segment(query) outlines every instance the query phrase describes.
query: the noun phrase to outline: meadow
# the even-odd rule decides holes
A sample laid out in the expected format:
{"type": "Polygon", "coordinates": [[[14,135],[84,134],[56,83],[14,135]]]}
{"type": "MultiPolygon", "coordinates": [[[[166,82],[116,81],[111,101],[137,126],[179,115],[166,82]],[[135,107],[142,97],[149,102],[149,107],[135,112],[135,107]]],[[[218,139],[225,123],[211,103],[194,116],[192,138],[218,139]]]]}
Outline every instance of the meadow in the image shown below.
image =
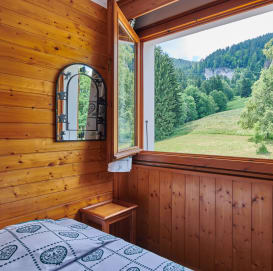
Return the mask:
{"type": "Polygon", "coordinates": [[[240,115],[244,108],[248,98],[235,97],[233,100],[228,103],[226,111],[214,114],[195,121],[189,122],[182,126],[176,129],[174,134],[167,139],[155,143],[155,151],[187,153],[196,154],[219,155],[239,157],[264,158],[273,159],[273,141],[268,141],[267,144],[268,154],[257,154],[257,146],[251,139],[254,133],[252,130],[243,130],[238,123],[240,115]]]}

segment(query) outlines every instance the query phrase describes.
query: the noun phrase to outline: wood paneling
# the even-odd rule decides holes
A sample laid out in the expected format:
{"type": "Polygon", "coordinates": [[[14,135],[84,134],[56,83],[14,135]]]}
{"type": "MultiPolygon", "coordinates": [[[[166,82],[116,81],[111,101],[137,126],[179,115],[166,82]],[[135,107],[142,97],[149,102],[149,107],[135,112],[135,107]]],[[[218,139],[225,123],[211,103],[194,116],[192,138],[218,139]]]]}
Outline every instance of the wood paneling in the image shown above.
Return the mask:
{"type": "Polygon", "coordinates": [[[261,185],[253,184],[252,187],[252,243],[252,270],[271,270],[272,262],[271,252],[272,250],[272,187],[269,185],[261,185]]]}
{"type": "Polygon", "coordinates": [[[15,0],[11,3],[7,0],[1,0],[0,5],[0,228],[10,224],[36,219],[69,217],[76,218],[79,209],[98,202],[112,199],[112,175],[107,173],[106,155],[106,142],[74,142],[58,143],[54,142],[55,132],[55,82],[58,73],[64,66],[74,62],[82,62],[94,66],[105,78],[107,69],[106,26],[107,14],[106,9],[88,0],[79,0],[75,3],[69,0],[43,0],[39,1],[25,0],[15,0]]]}
{"type": "Polygon", "coordinates": [[[186,175],[186,189],[185,196],[186,194],[185,215],[185,263],[189,266],[195,266],[199,269],[199,263],[200,235],[199,231],[200,227],[200,215],[199,217],[200,209],[199,195],[200,187],[200,177],[190,175],[186,175]]]}
{"type": "Polygon", "coordinates": [[[160,206],[159,204],[160,212],[160,221],[159,225],[160,235],[159,241],[160,245],[160,253],[165,257],[170,258],[171,256],[171,250],[172,230],[171,226],[172,214],[172,176],[169,174],[165,172],[160,172],[160,179],[159,177],[160,185],[160,206]]]}
{"type": "Polygon", "coordinates": [[[215,206],[216,210],[215,217],[215,223],[217,226],[215,230],[215,270],[219,270],[228,271],[232,270],[232,181],[222,178],[218,178],[216,184],[216,199],[215,206]]]}
{"type": "Polygon", "coordinates": [[[142,232],[141,233],[138,238],[139,238],[141,243],[143,246],[147,246],[148,242],[148,227],[149,207],[149,187],[147,184],[147,180],[149,177],[149,171],[144,169],[138,172],[137,180],[138,184],[137,197],[137,201],[139,205],[140,210],[137,219],[137,228],[138,232],[142,232]]]}
{"type": "Polygon", "coordinates": [[[155,1],[135,0],[120,0],[118,3],[122,11],[128,20],[131,19],[142,16],[142,15],[146,14],[163,7],[171,4],[178,1],[179,0],[159,0],[155,1]]]}
{"type": "Polygon", "coordinates": [[[149,212],[150,214],[148,218],[148,248],[156,252],[160,252],[160,239],[159,241],[160,233],[160,228],[158,227],[154,227],[154,225],[160,225],[160,211],[158,207],[160,204],[160,179],[159,172],[155,170],[151,170],[149,173],[149,212]]]}
{"type": "Polygon", "coordinates": [[[250,270],[251,268],[251,184],[242,182],[233,182],[233,244],[233,270],[243,270],[241,269],[250,270]]]}
{"type": "Polygon", "coordinates": [[[123,175],[121,180],[118,174],[116,178],[116,189],[120,190],[124,184],[134,183],[134,193],[127,194],[127,199],[133,203],[138,203],[139,207],[137,214],[137,243],[142,246],[189,267],[203,271],[210,270],[218,271],[245,270],[272,270],[272,215],[273,211],[272,204],[272,190],[273,182],[246,177],[239,177],[182,170],[138,165],[134,165],[131,173],[127,174],[127,178],[123,175]],[[148,215],[148,227],[146,227],[145,219],[148,215]],[[148,242],[142,238],[148,235],[148,242]]]}
{"type": "Polygon", "coordinates": [[[175,259],[181,259],[184,263],[185,255],[185,205],[186,193],[185,189],[186,189],[185,175],[174,173],[172,177],[172,254],[175,259]],[[183,179],[183,181],[180,180],[183,179]]]}
{"type": "Polygon", "coordinates": [[[200,250],[204,253],[200,253],[200,266],[202,266],[203,270],[214,270],[215,260],[215,200],[216,196],[215,189],[215,179],[208,177],[201,177],[200,180],[200,250]]]}

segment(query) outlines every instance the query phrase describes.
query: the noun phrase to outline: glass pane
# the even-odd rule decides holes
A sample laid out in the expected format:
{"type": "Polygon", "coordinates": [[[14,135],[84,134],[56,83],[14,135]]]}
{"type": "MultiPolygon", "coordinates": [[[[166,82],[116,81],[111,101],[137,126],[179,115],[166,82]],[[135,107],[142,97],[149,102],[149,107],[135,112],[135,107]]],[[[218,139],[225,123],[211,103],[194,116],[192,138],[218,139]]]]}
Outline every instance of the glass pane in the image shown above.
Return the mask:
{"type": "Polygon", "coordinates": [[[82,131],[87,129],[86,128],[87,124],[88,114],[90,110],[93,110],[94,105],[90,103],[90,96],[91,90],[90,92],[91,82],[92,82],[90,77],[81,74],[80,76],[79,74],[79,84],[78,103],[78,130],[82,131]]]}
{"type": "Polygon", "coordinates": [[[57,88],[57,141],[100,140],[105,139],[105,108],[106,104],[105,95],[105,86],[102,78],[93,68],[83,64],[72,64],[61,71],[58,79],[57,88]]]}
{"type": "Polygon", "coordinates": [[[134,40],[130,36],[125,29],[123,25],[119,21],[119,29],[118,52],[118,151],[125,149],[135,146],[135,95],[136,81],[135,83],[136,71],[135,67],[136,65],[136,48],[134,40]]]}

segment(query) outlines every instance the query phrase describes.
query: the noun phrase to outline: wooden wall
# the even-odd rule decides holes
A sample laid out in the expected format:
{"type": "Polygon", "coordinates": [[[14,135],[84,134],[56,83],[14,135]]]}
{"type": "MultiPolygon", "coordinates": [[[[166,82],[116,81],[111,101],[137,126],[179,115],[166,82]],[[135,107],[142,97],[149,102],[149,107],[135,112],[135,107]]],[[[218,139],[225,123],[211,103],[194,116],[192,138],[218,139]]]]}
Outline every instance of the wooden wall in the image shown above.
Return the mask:
{"type": "Polygon", "coordinates": [[[225,271],[232,270],[240,271],[251,270],[272,270],[272,181],[261,180],[241,177],[236,177],[190,171],[161,168],[138,165],[134,165],[133,170],[130,174],[115,174],[115,194],[117,198],[140,204],[137,215],[137,243],[142,246],[173,260],[193,268],[203,270],[225,271]]]}
{"type": "Polygon", "coordinates": [[[105,150],[105,142],[54,143],[55,121],[54,101],[56,76],[62,67],[73,62],[83,62],[94,66],[106,79],[107,55],[107,44],[106,27],[107,13],[105,9],[89,0],[12,0],[0,0],[0,7],[0,228],[11,223],[20,222],[30,219],[50,217],[57,218],[66,216],[74,217],[80,207],[103,200],[112,198],[112,177],[106,173],[105,150]]]}

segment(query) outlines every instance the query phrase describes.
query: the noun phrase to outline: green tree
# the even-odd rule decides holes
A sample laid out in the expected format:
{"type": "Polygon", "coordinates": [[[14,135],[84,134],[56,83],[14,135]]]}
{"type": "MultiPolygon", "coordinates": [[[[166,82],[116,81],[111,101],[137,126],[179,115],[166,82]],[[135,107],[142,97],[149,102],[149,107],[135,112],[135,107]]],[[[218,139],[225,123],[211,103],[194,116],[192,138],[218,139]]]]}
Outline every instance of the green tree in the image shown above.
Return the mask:
{"type": "Polygon", "coordinates": [[[246,69],[242,71],[241,76],[238,82],[238,90],[241,97],[249,97],[251,94],[252,88],[251,90],[254,80],[254,79],[253,75],[251,71],[247,69],[246,69]]]}
{"type": "Polygon", "coordinates": [[[213,99],[215,102],[217,106],[217,110],[215,111],[220,112],[221,112],[225,110],[226,110],[228,100],[225,94],[221,91],[220,91],[215,90],[211,92],[210,95],[213,99]]]}
{"type": "Polygon", "coordinates": [[[226,83],[228,82],[224,80],[222,81],[223,87],[222,92],[225,94],[228,99],[228,100],[232,100],[234,98],[234,94],[232,89],[228,83],[226,83]]]}
{"type": "MultiPolygon", "coordinates": [[[[273,82],[273,66],[272,62],[269,68],[263,70],[259,79],[253,86],[252,96],[248,102],[245,109],[241,115],[240,122],[239,122],[244,129],[255,129],[255,137],[263,140],[273,138],[273,88],[272,90],[273,82]]],[[[269,60],[273,60],[273,39],[268,43],[266,45],[264,51],[265,54],[269,60]]]]}
{"type": "Polygon", "coordinates": [[[223,91],[224,87],[224,84],[227,84],[223,79],[221,76],[217,75],[218,76],[214,76],[207,80],[203,81],[201,87],[202,91],[208,95],[214,90],[223,91]]]}
{"type": "Polygon", "coordinates": [[[272,61],[273,59],[273,37],[267,44],[266,42],[263,52],[267,59],[272,61]]]}
{"type": "Polygon", "coordinates": [[[217,108],[214,101],[207,95],[199,90],[197,87],[190,85],[185,90],[185,94],[189,96],[193,97],[194,100],[196,105],[196,109],[198,113],[198,118],[202,118],[208,115],[215,113],[217,108]]]}
{"type": "Polygon", "coordinates": [[[80,87],[78,105],[78,125],[79,130],[85,130],[86,128],[87,123],[88,111],[90,104],[90,94],[91,82],[91,78],[87,76],[84,74],[80,74],[79,77],[79,85],[80,87]]]}
{"type": "Polygon", "coordinates": [[[179,124],[179,122],[181,111],[179,105],[177,101],[178,97],[179,86],[176,77],[173,63],[171,59],[168,55],[164,53],[160,47],[156,47],[155,52],[155,139],[158,140],[164,139],[172,134],[175,126],[179,124]]]}
{"type": "Polygon", "coordinates": [[[179,112],[180,118],[178,120],[178,125],[182,125],[186,122],[187,118],[188,108],[187,102],[185,98],[186,95],[183,93],[179,93],[178,96],[179,112]]]}
{"type": "Polygon", "coordinates": [[[183,110],[184,114],[184,119],[183,117],[184,122],[187,122],[195,120],[198,118],[198,114],[196,109],[196,105],[193,97],[191,96],[189,96],[184,93],[180,93],[179,97],[179,101],[181,110],[183,110]]]}
{"type": "Polygon", "coordinates": [[[175,68],[176,77],[178,81],[180,86],[180,90],[183,91],[184,91],[184,90],[187,86],[188,77],[186,75],[184,71],[180,68],[176,69],[175,68]]]}
{"type": "Polygon", "coordinates": [[[134,73],[134,46],[128,43],[119,43],[119,55],[118,62],[119,60],[118,71],[118,88],[119,92],[118,107],[119,129],[118,133],[119,137],[119,142],[123,144],[128,144],[129,141],[130,146],[126,145],[126,147],[130,147],[134,139],[134,131],[135,109],[135,104],[134,91],[135,84],[134,73]]]}

